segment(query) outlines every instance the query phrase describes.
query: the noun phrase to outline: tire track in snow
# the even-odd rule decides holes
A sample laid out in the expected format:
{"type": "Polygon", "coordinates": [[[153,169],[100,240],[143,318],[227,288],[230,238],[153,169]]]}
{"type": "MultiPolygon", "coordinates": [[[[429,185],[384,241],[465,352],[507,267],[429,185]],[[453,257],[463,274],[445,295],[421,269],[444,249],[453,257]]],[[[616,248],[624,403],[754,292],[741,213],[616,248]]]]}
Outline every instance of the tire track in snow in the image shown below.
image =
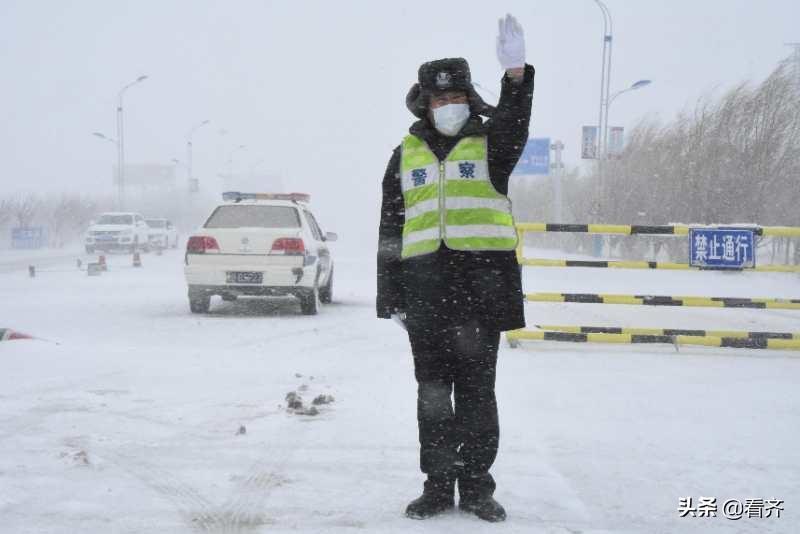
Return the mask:
{"type": "Polygon", "coordinates": [[[126,472],[169,500],[174,506],[189,526],[205,531],[213,531],[217,522],[216,518],[213,512],[214,505],[195,489],[179,479],[171,473],[154,465],[149,464],[139,456],[135,457],[120,451],[92,447],[90,454],[102,459],[126,472]]]}
{"type": "MultiPolygon", "coordinates": [[[[279,445],[282,452],[279,456],[273,454],[278,448],[268,447],[265,454],[244,472],[249,474],[233,491],[222,504],[217,505],[205,497],[196,489],[169,471],[142,460],[141,450],[146,450],[147,446],[142,446],[136,456],[124,450],[115,450],[103,444],[90,447],[86,444],[80,443],[93,456],[115,466],[141,482],[150,489],[163,496],[172,504],[188,526],[198,531],[231,534],[249,532],[274,522],[265,512],[267,503],[274,490],[290,482],[285,473],[287,465],[310,430],[310,421],[296,419],[303,416],[287,416],[286,420],[274,434],[282,439],[279,445]]],[[[108,415],[126,418],[125,414],[108,413],[108,415]]],[[[182,433],[193,430],[187,427],[181,429],[182,433]]]]}
{"type": "Polygon", "coordinates": [[[263,457],[252,464],[246,472],[253,473],[243,481],[240,486],[221,506],[218,516],[221,521],[220,525],[222,534],[234,534],[241,533],[272,522],[264,514],[268,500],[275,489],[289,482],[289,478],[284,474],[288,463],[294,456],[310,428],[310,421],[301,421],[296,418],[306,416],[289,416],[281,431],[274,434],[278,436],[292,436],[280,442],[284,452],[277,459],[267,460],[263,457]]]}

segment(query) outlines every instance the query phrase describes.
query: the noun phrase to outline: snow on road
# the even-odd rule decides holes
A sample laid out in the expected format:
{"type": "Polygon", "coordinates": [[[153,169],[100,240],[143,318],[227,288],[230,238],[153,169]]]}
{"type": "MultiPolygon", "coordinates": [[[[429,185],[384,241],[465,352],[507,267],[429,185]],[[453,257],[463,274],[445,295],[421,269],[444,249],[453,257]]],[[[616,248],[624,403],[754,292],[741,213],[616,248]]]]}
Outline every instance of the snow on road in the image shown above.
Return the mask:
{"type": "MultiPolygon", "coordinates": [[[[494,472],[498,485],[496,496],[510,512],[506,524],[490,526],[457,511],[422,523],[403,518],[404,506],[422,489],[417,456],[414,380],[407,339],[394,323],[374,319],[374,257],[338,258],[335,300],[316,317],[303,316],[292,299],[215,302],[208,316],[189,314],[180,251],[145,255],[143,269],[132,269],[129,256],[110,255],[108,273],[92,278],[75,268],[74,258],[51,257],[36,278],[28,278],[22,260],[0,261],[0,324],[47,339],[0,343],[0,532],[112,532],[486,532],[490,530],[518,533],[797,532],[800,497],[800,357],[790,352],[692,348],[525,343],[520,349],[501,348],[497,388],[501,419],[501,448],[494,472]],[[787,501],[781,519],[679,518],[679,497],[728,499],[777,498],[787,501]],[[315,416],[287,412],[285,394],[298,391],[306,404],[322,393],[336,398],[315,416]]],[[[798,298],[800,281],[791,275],[526,269],[528,291],[602,292],[798,298]]],[[[800,312],[776,310],[659,309],[642,307],[528,303],[529,323],[782,330],[800,331],[800,312]]]]}

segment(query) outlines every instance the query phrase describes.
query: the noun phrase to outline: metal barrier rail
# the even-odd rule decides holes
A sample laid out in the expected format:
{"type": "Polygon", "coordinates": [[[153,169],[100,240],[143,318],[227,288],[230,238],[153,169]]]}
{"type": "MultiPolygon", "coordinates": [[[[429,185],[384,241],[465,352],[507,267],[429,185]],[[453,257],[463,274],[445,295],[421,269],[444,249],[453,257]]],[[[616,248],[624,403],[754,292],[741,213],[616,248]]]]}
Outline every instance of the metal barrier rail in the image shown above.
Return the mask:
{"type": "Polygon", "coordinates": [[[626,295],[612,294],[554,293],[530,293],[525,295],[526,300],[533,302],[560,302],[569,303],[630,305],[703,307],[773,309],[800,309],[800,299],[747,298],[681,296],[626,295]]]}
{"type": "Polygon", "coordinates": [[[637,328],[615,327],[587,326],[555,325],[535,325],[539,330],[548,331],[588,334],[592,333],[673,336],[680,335],[695,337],[742,338],[765,339],[790,339],[800,340],[800,332],[769,332],[726,330],[667,329],[653,328],[637,328]]]}
{"type": "MultiPolygon", "coordinates": [[[[600,261],[524,258],[518,259],[519,265],[539,267],[572,267],[595,268],[638,269],[687,270],[724,270],[717,268],[693,268],[689,264],[666,262],[640,261],[600,261]]],[[[758,265],[753,268],[744,269],[748,271],[765,272],[800,273],[800,265],[790,265],[774,264],[772,265],[758,265]]]]}
{"type": "MultiPolygon", "coordinates": [[[[624,343],[667,343],[677,345],[695,345],[763,349],[783,349],[800,350],[800,333],[752,332],[716,330],[697,330],[574,326],[537,326],[541,331],[518,330],[507,332],[507,340],[512,347],[518,346],[520,340],[542,340],[572,342],[624,343]]],[[[735,226],[640,225],[573,224],[519,223],[516,227],[519,238],[516,254],[520,266],[638,269],[695,270],[718,270],[713,268],[697,268],[684,263],[644,261],[601,261],[525,258],[523,252],[525,232],[554,232],[627,235],[660,235],[687,236],[692,228],[726,229],[735,226]]],[[[526,300],[533,302],[552,302],[639,305],[800,310],[800,299],[710,297],[559,293],[531,293],[525,295],[526,300]]],[[[755,236],[800,237],[800,227],[766,227],[745,225],[737,227],[752,230],[755,236]]],[[[800,265],[760,265],[745,270],[763,272],[799,273],[800,265]]]]}
{"type": "Polygon", "coordinates": [[[735,227],[745,229],[752,229],[757,236],[800,237],[800,227],[766,226],[751,226],[747,225],[739,226],[734,225],[716,226],[658,225],[621,225],[599,224],[564,224],[542,223],[520,223],[516,225],[517,229],[523,232],[555,232],[603,234],[640,235],[679,235],[684,236],[688,235],[690,228],[721,228],[735,227]]]}
{"type": "Polygon", "coordinates": [[[748,338],[703,336],[665,335],[612,334],[602,333],[574,333],[564,332],[515,330],[506,333],[507,339],[512,347],[517,346],[520,340],[531,340],[588,343],[637,344],[671,344],[675,346],[688,345],[735,348],[800,350],[800,340],[792,339],[748,338]]]}

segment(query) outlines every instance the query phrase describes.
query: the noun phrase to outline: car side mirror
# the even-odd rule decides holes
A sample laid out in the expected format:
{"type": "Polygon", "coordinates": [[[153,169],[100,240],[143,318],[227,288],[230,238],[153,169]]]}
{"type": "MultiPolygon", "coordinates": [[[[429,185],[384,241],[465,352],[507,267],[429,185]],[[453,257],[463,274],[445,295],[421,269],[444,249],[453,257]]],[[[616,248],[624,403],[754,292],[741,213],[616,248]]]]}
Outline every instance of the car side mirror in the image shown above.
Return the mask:
{"type": "Polygon", "coordinates": [[[325,237],[325,241],[329,241],[333,242],[338,240],[338,234],[337,234],[333,232],[326,232],[325,237]]]}

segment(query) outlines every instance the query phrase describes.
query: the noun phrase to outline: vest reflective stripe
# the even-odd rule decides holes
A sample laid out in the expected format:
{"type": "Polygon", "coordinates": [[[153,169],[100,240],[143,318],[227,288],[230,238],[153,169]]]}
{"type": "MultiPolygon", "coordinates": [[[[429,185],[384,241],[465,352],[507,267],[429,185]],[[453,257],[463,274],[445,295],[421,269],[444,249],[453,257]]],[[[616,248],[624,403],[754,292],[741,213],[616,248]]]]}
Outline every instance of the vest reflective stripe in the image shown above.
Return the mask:
{"type": "Polygon", "coordinates": [[[405,258],[435,252],[443,240],[448,248],[456,250],[513,250],[518,242],[509,199],[495,190],[489,176],[486,137],[468,137],[461,140],[441,163],[422,139],[409,135],[403,141],[401,159],[401,186],[404,198],[405,218],[401,258],[405,258]]]}
{"type": "MultiPolygon", "coordinates": [[[[507,203],[506,199],[475,199],[468,197],[452,197],[447,199],[447,204],[450,210],[455,210],[477,208],[485,208],[488,206],[495,210],[501,211],[505,210],[507,203]]],[[[435,198],[416,203],[410,208],[406,208],[405,213],[406,218],[410,220],[428,211],[438,210],[438,198],[435,198]]]]}
{"type": "Polygon", "coordinates": [[[437,183],[415,188],[410,191],[406,194],[404,194],[404,202],[406,209],[412,207],[420,202],[433,199],[438,201],[439,195],[439,187],[437,183]]]}

